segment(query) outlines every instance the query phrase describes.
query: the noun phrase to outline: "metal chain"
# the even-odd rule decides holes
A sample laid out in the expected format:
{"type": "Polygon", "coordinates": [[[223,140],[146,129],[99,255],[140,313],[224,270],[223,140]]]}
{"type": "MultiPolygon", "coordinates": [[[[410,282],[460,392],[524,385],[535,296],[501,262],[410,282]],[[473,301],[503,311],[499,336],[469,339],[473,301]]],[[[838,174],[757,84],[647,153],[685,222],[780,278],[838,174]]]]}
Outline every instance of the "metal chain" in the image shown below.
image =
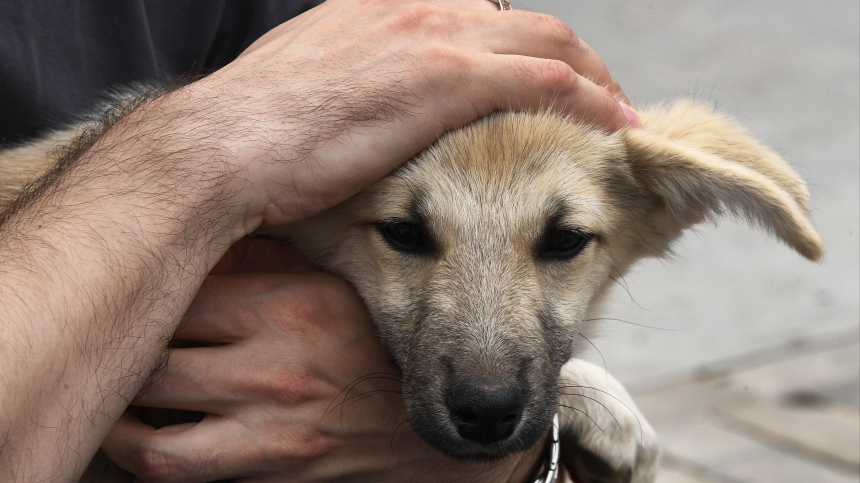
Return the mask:
{"type": "Polygon", "coordinates": [[[552,430],[550,446],[550,455],[546,472],[535,481],[535,483],[556,483],[559,473],[560,442],[559,429],[559,417],[557,412],[553,418],[552,430]]]}

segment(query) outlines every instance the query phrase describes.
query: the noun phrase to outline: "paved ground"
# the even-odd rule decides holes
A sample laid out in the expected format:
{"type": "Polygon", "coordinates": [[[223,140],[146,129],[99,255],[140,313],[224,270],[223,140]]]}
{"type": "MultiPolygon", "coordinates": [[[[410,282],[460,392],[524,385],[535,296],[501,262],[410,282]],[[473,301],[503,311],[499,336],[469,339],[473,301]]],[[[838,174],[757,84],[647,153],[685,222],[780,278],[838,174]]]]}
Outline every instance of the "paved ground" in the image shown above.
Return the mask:
{"type": "Polygon", "coordinates": [[[789,349],[769,360],[751,362],[744,366],[712,367],[712,372],[701,372],[692,378],[637,394],[637,402],[657,431],[663,447],[662,469],[657,480],[661,483],[785,482],[846,483],[857,482],[860,477],[860,390],[860,347],[857,336],[849,339],[830,341],[817,347],[789,349]]]}
{"type": "Polygon", "coordinates": [[[797,482],[858,481],[860,473],[860,368],[860,249],[857,242],[860,229],[860,79],[860,6],[856,0],[835,0],[825,3],[797,1],[623,1],[521,0],[514,6],[550,13],[563,19],[600,53],[635,104],[646,105],[689,96],[716,103],[724,112],[737,116],[755,134],[791,161],[811,185],[814,221],[827,243],[828,255],[822,264],[809,263],[770,238],[733,222],[700,229],[679,242],[674,260],[642,263],[626,280],[604,315],[653,328],[607,321],[602,336],[595,341],[609,370],[630,387],[662,438],[668,452],[660,482],[729,482],[752,481],[797,482]]]}

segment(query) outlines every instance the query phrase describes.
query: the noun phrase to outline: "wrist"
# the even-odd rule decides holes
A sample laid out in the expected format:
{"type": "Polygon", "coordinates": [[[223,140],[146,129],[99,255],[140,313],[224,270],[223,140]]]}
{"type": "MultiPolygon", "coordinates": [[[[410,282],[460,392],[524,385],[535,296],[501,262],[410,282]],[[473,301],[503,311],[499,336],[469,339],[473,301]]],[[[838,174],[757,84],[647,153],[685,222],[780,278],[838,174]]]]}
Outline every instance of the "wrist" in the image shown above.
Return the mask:
{"type": "Polygon", "coordinates": [[[319,137],[320,124],[299,119],[290,103],[284,100],[275,106],[265,90],[227,72],[220,71],[143,105],[116,124],[106,135],[105,143],[134,147],[133,156],[124,156],[123,162],[134,177],[142,181],[135,184],[147,195],[159,193],[146,193],[146,184],[166,184],[161,191],[171,196],[157,205],[172,211],[176,207],[200,210],[209,221],[204,223],[193,214],[183,222],[228,231],[211,233],[221,235],[234,242],[265,224],[281,224],[299,220],[335,204],[348,196],[332,201],[314,181],[327,176],[319,174],[320,163],[307,161],[318,156],[319,137]]]}
{"type": "Polygon", "coordinates": [[[117,122],[83,155],[78,167],[79,176],[89,179],[92,199],[116,199],[124,201],[105,206],[118,216],[143,214],[141,229],[156,238],[153,242],[161,244],[176,237],[193,239],[206,246],[227,247],[255,229],[254,220],[260,210],[260,202],[253,198],[254,190],[247,189],[249,183],[254,183],[242,169],[228,141],[230,137],[212,111],[213,100],[208,97],[208,93],[194,83],[145,103],[117,122]]]}

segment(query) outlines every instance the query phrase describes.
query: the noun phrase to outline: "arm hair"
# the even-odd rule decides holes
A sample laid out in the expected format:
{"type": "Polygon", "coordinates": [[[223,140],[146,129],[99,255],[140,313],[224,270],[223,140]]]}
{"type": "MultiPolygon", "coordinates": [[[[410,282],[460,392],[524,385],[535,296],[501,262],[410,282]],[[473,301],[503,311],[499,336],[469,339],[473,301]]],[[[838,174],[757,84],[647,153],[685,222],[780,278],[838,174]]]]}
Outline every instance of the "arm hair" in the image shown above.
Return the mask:
{"type": "Polygon", "coordinates": [[[170,89],[151,89],[106,113],[102,120],[92,125],[67,148],[60,149],[60,158],[45,174],[23,188],[15,200],[0,210],[0,367],[5,368],[0,374],[0,481],[74,481],[147,377],[163,358],[165,345],[209,269],[225,249],[239,237],[227,187],[231,175],[213,145],[189,138],[177,124],[193,106],[183,106],[181,97],[165,107],[170,89]]]}

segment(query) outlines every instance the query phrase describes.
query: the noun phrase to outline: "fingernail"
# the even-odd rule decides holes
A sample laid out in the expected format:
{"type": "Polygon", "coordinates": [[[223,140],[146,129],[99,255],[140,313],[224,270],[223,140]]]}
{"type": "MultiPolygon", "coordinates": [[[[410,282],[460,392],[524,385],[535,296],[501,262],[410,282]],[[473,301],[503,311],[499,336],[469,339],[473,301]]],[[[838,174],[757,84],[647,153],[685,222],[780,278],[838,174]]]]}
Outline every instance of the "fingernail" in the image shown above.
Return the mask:
{"type": "Polygon", "coordinates": [[[621,107],[624,114],[630,125],[634,127],[641,127],[642,123],[637,113],[632,109],[622,104],[621,107]]]}

